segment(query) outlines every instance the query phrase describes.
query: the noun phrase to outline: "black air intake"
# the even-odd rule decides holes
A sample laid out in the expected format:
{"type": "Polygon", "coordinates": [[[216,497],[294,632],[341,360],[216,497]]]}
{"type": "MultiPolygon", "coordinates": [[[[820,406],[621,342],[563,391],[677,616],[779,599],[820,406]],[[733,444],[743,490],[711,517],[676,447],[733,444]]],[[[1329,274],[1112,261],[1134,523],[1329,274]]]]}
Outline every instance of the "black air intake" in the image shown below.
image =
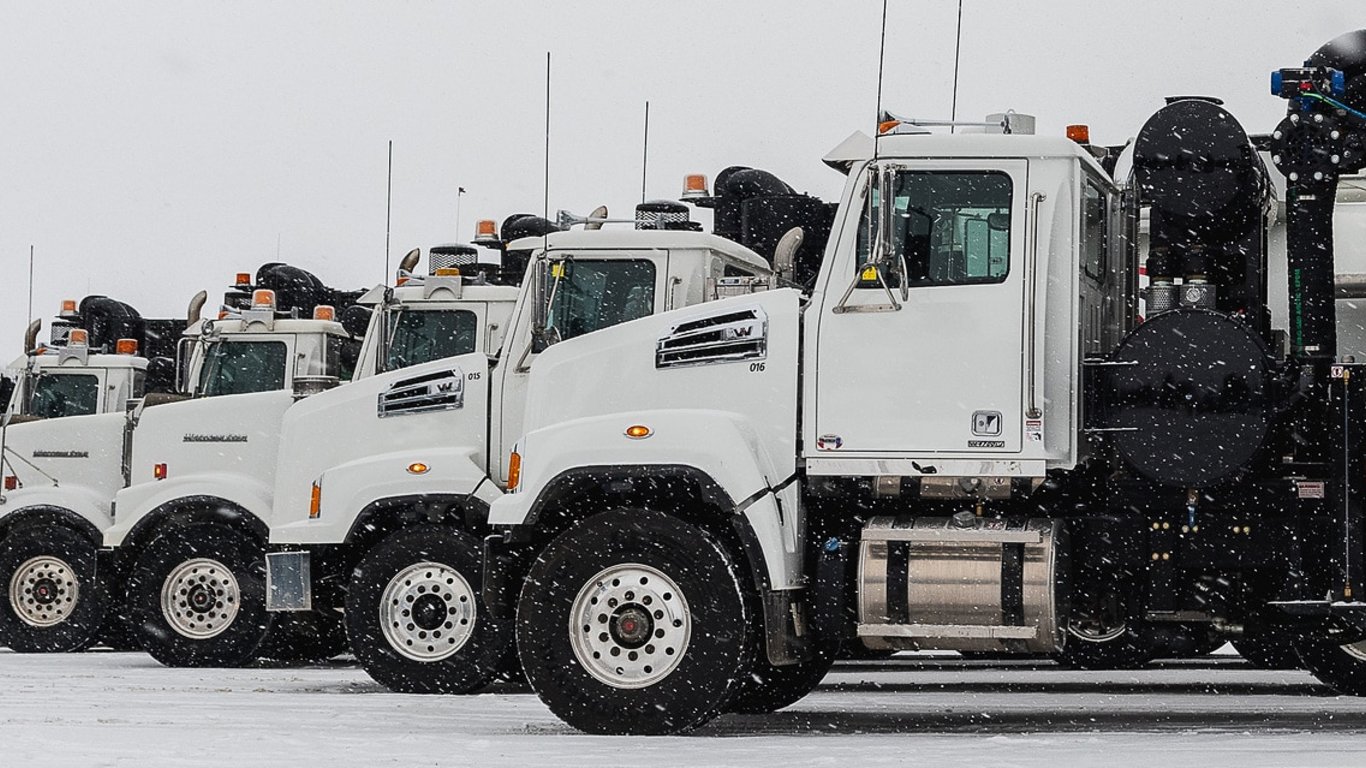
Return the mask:
{"type": "Polygon", "coordinates": [[[1247,315],[1263,338],[1269,338],[1269,318],[1266,311],[1264,223],[1271,189],[1266,169],[1239,122],[1214,100],[1197,98],[1174,99],[1146,122],[1135,141],[1134,173],[1140,204],[1150,207],[1150,247],[1146,266],[1155,301],[1150,300],[1150,313],[1178,291],[1174,280],[1181,279],[1193,290],[1214,291],[1214,304],[1220,311],[1247,315]]]}
{"type": "Polygon", "coordinates": [[[138,340],[141,347],[145,334],[145,322],[138,312],[130,305],[104,296],[95,295],[84,298],[79,305],[79,325],[88,331],[88,344],[91,351],[113,352],[118,339],[125,338],[138,340]]]}
{"type": "Polygon", "coordinates": [[[769,172],[740,166],[731,166],[717,174],[714,197],[697,200],[696,205],[714,208],[713,233],[748,247],[772,263],[776,246],[780,238],[793,227],[801,227],[806,235],[794,258],[794,282],[809,286],[817,273],[832,226],[836,206],[809,195],[801,194],[769,172]]]}

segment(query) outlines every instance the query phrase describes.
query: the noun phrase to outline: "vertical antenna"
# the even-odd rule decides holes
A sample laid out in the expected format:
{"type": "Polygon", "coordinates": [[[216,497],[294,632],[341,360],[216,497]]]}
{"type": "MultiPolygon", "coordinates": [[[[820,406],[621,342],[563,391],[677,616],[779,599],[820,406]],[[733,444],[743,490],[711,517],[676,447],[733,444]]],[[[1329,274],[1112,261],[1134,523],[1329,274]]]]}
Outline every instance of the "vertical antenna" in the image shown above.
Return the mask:
{"type": "Polygon", "coordinates": [[[543,217],[548,219],[549,178],[550,174],[550,118],[551,96],[551,53],[547,50],[546,59],[545,120],[545,153],[543,217]]]}
{"type": "Polygon", "coordinates": [[[642,167],[641,201],[642,205],[646,200],[646,187],[648,164],[649,115],[649,101],[645,101],[644,116],[644,121],[643,144],[642,167]]]}
{"type": "Polygon", "coordinates": [[[386,198],[386,225],[385,248],[385,262],[383,284],[387,284],[390,273],[390,245],[391,223],[392,179],[392,150],[393,142],[389,139],[388,146],[388,164],[386,198]]]}
{"type": "Polygon", "coordinates": [[[881,131],[879,129],[882,118],[882,99],[885,56],[886,28],[888,1],[883,0],[882,7],[880,34],[879,63],[878,72],[876,113],[874,124],[874,161],[878,158],[881,131]]]}
{"type": "MultiPolygon", "coordinates": [[[[957,28],[956,35],[952,101],[951,112],[951,122],[956,121],[956,115],[959,75],[959,67],[961,46],[962,16],[963,0],[958,0],[957,28]]],[[[951,134],[956,132],[956,126],[951,125],[951,134]]]]}
{"type": "Polygon", "coordinates": [[[31,243],[30,248],[29,270],[27,319],[30,323],[34,319],[32,310],[33,302],[34,269],[34,247],[31,243]]]}

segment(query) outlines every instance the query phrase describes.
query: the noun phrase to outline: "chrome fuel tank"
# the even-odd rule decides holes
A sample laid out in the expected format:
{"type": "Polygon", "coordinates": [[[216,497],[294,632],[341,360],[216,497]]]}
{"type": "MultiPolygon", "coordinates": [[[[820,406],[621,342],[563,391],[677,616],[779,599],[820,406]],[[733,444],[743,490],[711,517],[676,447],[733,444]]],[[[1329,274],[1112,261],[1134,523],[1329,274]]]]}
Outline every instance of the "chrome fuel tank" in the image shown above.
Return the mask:
{"type": "Polygon", "coordinates": [[[1018,521],[983,519],[968,511],[952,517],[873,518],[863,530],[859,560],[859,636],[870,649],[939,649],[1033,653],[1050,653],[1061,648],[1065,610],[1066,539],[1061,520],[1040,518],[1018,521]]]}

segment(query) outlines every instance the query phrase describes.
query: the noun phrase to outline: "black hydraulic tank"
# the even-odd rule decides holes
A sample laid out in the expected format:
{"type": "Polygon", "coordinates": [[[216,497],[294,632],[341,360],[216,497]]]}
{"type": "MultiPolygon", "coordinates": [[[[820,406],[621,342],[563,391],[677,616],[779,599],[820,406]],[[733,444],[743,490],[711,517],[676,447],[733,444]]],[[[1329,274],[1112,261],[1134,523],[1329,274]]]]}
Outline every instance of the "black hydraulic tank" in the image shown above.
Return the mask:
{"type": "Polygon", "coordinates": [[[1217,311],[1184,308],[1160,313],[1137,327],[1117,348],[1098,376],[1102,412],[1102,433],[1109,437],[1124,460],[1145,478],[1164,485],[1194,488],[1216,487],[1250,466],[1267,440],[1274,410],[1273,365],[1260,338],[1242,320],[1217,311]]]}

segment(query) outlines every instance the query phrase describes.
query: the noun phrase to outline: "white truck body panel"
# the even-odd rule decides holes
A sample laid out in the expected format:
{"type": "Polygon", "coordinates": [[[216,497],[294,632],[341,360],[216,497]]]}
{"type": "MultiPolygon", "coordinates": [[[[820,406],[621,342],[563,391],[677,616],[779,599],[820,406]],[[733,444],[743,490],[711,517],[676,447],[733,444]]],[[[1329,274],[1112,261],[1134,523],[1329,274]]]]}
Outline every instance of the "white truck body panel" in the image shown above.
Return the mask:
{"type": "Polygon", "coordinates": [[[17,476],[20,486],[16,491],[1,492],[0,515],[8,515],[37,506],[51,506],[74,511],[101,530],[111,524],[110,503],[116,490],[123,485],[122,462],[126,415],[119,412],[52,419],[14,424],[8,427],[6,437],[6,458],[3,474],[17,476]]]}
{"type": "Polygon", "coordinates": [[[800,570],[787,565],[799,563],[797,515],[780,511],[771,491],[796,473],[797,357],[800,312],[798,292],[787,289],[721,300],[636,320],[549,348],[539,358],[528,396],[525,437],[517,444],[523,459],[521,481],[516,492],[492,502],[490,524],[516,525],[527,522],[538,494],[561,473],[570,468],[663,465],[692,466],[716,481],[750,522],[760,542],[774,555],[769,574],[776,589],[800,585],[800,570]],[[766,320],[764,355],[659,368],[656,353],[659,341],[676,335],[680,326],[755,310],[766,320]],[[634,440],[624,433],[632,424],[649,427],[651,436],[634,440]]]}
{"type": "MultiPolygon", "coordinates": [[[[489,392],[488,357],[481,351],[376,375],[302,400],[283,417],[280,457],[284,463],[276,478],[271,526],[271,543],[334,543],[344,541],[359,513],[377,499],[426,493],[468,494],[485,479],[486,443],[489,392]],[[380,416],[379,401],[393,388],[412,381],[442,375],[441,383],[459,383],[463,390],[461,405],[380,416]],[[308,516],[313,483],[319,484],[321,495],[320,515],[314,520],[308,516]],[[415,462],[427,466],[427,472],[416,473],[408,470],[415,462]]],[[[486,320],[481,307],[480,322],[486,320]]]]}
{"type": "Polygon", "coordinates": [[[143,410],[133,437],[131,484],[115,497],[117,523],[105,533],[106,546],[119,546],[138,522],[170,500],[205,494],[237,504],[257,515],[269,515],[269,494],[273,485],[278,449],[278,426],[294,399],[292,391],[284,390],[190,400],[143,410]],[[156,480],[153,467],[166,464],[166,480],[156,480]]]}

